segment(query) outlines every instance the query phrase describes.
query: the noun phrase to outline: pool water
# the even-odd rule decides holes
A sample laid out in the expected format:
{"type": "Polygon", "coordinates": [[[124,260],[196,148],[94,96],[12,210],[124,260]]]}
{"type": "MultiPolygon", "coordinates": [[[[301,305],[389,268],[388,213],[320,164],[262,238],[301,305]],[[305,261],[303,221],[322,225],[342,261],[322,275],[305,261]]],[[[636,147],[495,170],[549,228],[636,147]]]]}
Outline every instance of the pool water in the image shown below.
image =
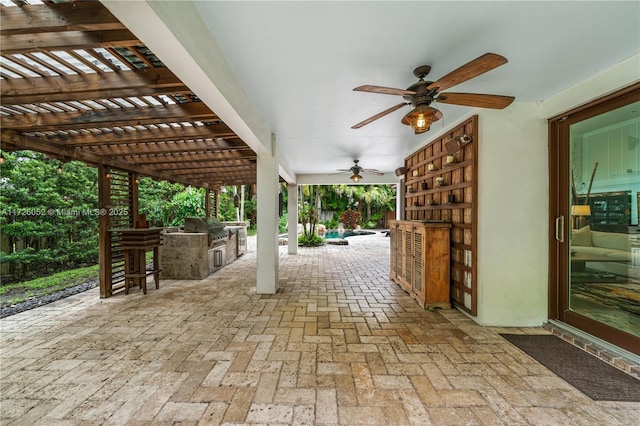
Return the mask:
{"type": "Polygon", "coordinates": [[[337,232],[339,231],[333,230],[329,230],[325,232],[324,237],[326,239],[330,239],[343,238],[352,236],[367,235],[371,235],[375,234],[375,232],[367,231],[345,231],[342,233],[337,232]]]}

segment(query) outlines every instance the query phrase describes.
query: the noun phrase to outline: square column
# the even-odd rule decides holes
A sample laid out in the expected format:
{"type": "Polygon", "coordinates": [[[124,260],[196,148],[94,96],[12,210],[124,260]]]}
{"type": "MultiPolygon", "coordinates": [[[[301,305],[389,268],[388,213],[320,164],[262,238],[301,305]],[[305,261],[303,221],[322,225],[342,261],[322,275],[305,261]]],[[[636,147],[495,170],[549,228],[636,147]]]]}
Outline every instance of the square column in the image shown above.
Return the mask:
{"type": "Polygon", "coordinates": [[[288,254],[292,255],[297,253],[298,249],[297,238],[298,210],[298,189],[297,184],[288,184],[288,200],[287,204],[288,220],[288,254]]]}
{"type": "MultiPolygon", "coordinates": [[[[261,294],[275,294],[278,287],[278,271],[279,263],[278,240],[278,208],[279,170],[275,152],[271,156],[265,155],[258,155],[257,160],[257,284],[256,293],[261,294]]],[[[273,143],[274,152],[277,144],[273,143]]]]}

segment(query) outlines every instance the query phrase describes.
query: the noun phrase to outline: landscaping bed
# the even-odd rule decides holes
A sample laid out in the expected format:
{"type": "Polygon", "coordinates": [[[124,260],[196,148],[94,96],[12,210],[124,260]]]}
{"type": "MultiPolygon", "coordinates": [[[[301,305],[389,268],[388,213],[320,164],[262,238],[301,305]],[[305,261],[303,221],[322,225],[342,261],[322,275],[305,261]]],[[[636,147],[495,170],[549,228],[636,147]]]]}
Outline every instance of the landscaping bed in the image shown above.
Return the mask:
{"type": "Polygon", "coordinates": [[[0,285],[0,318],[2,318],[59,300],[66,297],[94,288],[98,285],[98,267],[96,265],[60,272],[52,275],[18,283],[0,285]]]}

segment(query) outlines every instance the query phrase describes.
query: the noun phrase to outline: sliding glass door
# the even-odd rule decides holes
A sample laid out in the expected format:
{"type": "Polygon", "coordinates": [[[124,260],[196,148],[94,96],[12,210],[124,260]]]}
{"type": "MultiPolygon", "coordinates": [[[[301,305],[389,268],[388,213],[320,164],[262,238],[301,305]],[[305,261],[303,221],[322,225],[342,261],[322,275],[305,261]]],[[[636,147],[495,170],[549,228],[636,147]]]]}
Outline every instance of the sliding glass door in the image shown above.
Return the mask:
{"type": "Polygon", "coordinates": [[[554,233],[550,246],[552,257],[550,316],[636,353],[640,352],[640,231],[638,227],[640,182],[640,90],[636,87],[550,121],[551,156],[551,204],[554,233]]]}

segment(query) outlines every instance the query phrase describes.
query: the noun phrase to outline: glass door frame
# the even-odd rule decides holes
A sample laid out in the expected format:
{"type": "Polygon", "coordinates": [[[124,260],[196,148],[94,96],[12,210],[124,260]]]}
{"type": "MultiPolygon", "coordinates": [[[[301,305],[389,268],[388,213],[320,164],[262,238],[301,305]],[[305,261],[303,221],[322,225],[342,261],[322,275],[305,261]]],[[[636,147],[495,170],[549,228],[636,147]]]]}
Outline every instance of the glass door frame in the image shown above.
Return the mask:
{"type": "Polygon", "coordinates": [[[571,229],[570,202],[570,147],[569,128],[573,124],[640,100],[640,82],[548,120],[549,140],[549,287],[548,301],[549,318],[560,321],[634,353],[640,354],[640,338],[581,315],[569,309],[569,298],[570,248],[569,233],[571,229]]]}

